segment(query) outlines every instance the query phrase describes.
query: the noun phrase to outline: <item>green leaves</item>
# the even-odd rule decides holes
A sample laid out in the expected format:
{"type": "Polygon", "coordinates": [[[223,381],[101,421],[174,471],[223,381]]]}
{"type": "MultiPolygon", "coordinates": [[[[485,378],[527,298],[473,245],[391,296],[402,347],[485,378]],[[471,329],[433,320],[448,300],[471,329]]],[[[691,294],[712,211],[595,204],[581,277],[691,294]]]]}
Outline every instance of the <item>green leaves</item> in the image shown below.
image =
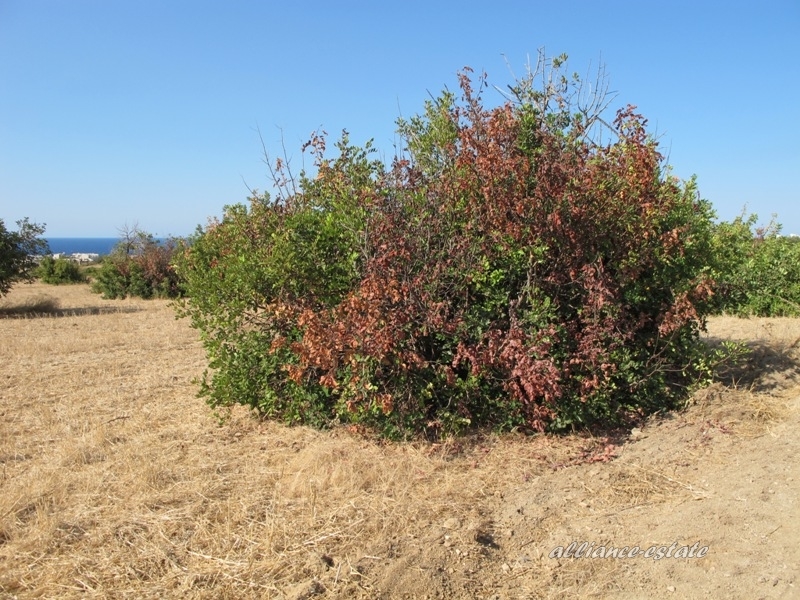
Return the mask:
{"type": "Polygon", "coordinates": [[[357,289],[365,259],[366,214],[380,185],[382,166],[369,159],[370,145],[363,149],[349,145],[346,132],[336,147],[341,154],[332,162],[324,157],[324,139],[316,138],[312,148],[319,174],[314,180],[301,173],[299,192],[275,204],[266,196],[253,197],[249,205],[227,206],[221,222],[211,224],[191,247],[178,255],[175,266],[186,286],[187,296],[179,307],[179,315],[191,317],[193,325],[201,330],[213,370],[201,391],[215,407],[234,401],[246,404],[275,419],[323,425],[334,418],[341,395],[331,393],[336,378],[331,377],[327,387],[319,383],[324,371],[314,365],[331,356],[330,347],[309,344],[309,336],[324,335],[327,315],[357,289]]]}
{"type": "MultiPolygon", "coordinates": [[[[461,97],[447,91],[425,103],[422,114],[397,122],[406,146],[389,167],[371,159],[372,146],[355,147],[344,132],[333,157],[327,156],[324,134],[308,142],[316,172],[278,181],[285,192],[273,203],[264,195],[227,208],[221,221],[211,223],[193,245],[178,252],[175,267],[188,292],[178,309],[201,331],[212,368],[201,391],[214,406],[239,401],[273,418],[317,425],[340,422],[371,426],[389,437],[438,436],[480,426],[545,430],[617,422],[676,404],[696,371],[699,326],[708,310],[712,212],[708,203],[698,199],[693,181],[682,183],[670,175],[642,117],[629,107],[618,112],[611,144],[594,136],[604,119],[605,96],[586,98],[579,79],[565,75],[565,56],[541,63],[513,86],[511,101],[489,110],[481,100],[486,78],[460,75],[461,97]]],[[[275,168],[281,177],[289,171],[280,161],[275,168]]]]}
{"type": "Polygon", "coordinates": [[[800,238],[780,236],[780,224],[773,219],[767,226],[756,229],[757,215],[751,215],[745,219],[743,215],[730,222],[722,222],[715,226],[714,231],[711,269],[715,278],[715,296],[712,303],[714,310],[745,316],[800,316],[800,238]]]}
{"type": "Polygon", "coordinates": [[[85,282],[86,278],[81,271],[77,263],[62,257],[55,259],[51,256],[46,256],[41,259],[35,274],[45,283],[56,285],[64,284],[79,283],[85,282]]]}
{"type": "Polygon", "coordinates": [[[46,226],[31,222],[28,218],[17,221],[18,231],[8,231],[2,219],[0,219],[0,297],[7,294],[13,284],[19,281],[31,281],[36,264],[34,257],[46,254],[48,250],[47,242],[42,237],[46,226]]]}
{"type": "Polygon", "coordinates": [[[92,290],[108,299],[136,296],[146,299],[153,298],[177,298],[183,293],[181,282],[171,263],[176,252],[187,244],[184,240],[170,239],[162,243],[157,241],[152,235],[134,228],[126,233],[109,256],[103,258],[100,268],[95,271],[92,290]]]}

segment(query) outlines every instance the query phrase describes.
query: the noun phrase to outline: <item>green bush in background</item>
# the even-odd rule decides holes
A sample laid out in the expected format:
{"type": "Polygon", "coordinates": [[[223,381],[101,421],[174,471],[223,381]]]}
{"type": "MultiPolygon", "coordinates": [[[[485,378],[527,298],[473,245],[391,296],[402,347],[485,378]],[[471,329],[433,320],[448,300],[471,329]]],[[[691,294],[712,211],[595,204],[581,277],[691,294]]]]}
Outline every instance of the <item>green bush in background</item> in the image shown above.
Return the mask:
{"type": "Polygon", "coordinates": [[[93,272],[92,290],[107,299],[122,298],[129,296],[145,298],[176,298],[182,294],[182,288],[172,263],[173,256],[176,250],[183,242],[177,239],[170,239],[164,242],[157,241],[151,234],[134,229],[124,231],[122,239],[108,256],[102,258],[100,267],[93,272]]]}
{"type": "Polygon", "coordinates": [[[40,261],[35,274],[45,283],[54,285],[80,283],[84,283],[87,279],[77,263],[63,257],[55,258],[51,256],[45,256],[40,261]]]}
{"type": "Polygon", "coordinates": [[[732,314],[740,316],[800,316],[800,238],[781,236],[781,227],[774,218],[767,226],[756,228],[758,216],[754,214],[747,217],[743,215],[730,222],[719,223],[714,230],[713,241],[714,251],[712,261],[716,283],[714,305],[715,312],[732,314]]]}

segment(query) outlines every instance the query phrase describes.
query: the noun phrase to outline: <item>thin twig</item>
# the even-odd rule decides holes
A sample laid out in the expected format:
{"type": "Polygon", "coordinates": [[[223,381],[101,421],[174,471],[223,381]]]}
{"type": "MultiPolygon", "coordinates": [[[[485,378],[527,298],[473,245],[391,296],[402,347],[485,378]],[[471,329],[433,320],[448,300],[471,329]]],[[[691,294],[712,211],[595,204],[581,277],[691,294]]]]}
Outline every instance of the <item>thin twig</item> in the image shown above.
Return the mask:
{"type": "Polygon", "coordinates": [[[119,420],[128,419],[131,417],[128,415],[121,415],[108,420],[104,422],[104,424],[108,424],[119,420]]]}

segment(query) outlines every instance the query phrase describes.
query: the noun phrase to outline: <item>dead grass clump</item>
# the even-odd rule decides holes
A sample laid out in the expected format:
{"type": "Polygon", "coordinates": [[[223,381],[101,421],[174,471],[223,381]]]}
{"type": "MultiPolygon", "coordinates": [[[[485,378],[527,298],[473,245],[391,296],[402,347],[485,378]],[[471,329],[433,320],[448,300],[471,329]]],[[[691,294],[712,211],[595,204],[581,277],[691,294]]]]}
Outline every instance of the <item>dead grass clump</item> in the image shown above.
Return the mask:
{"type": "Polygon", "coordinates": [[[752,422],[757,425],[766,425],[784,420],[788,410],[786,404],[781,398],[766,394],[747,393],[743,399],[742,406],[745,418],[744,420],[748,422],[752,422]]]}
{"type": "Polygon", "coordinates": [[[733,389],[717,383],[694,394],[693,401],[695,408],[695,415],[702,420],[711,428],[726,433],[748,438],[762,436],[774,425],[786,419],[788,412],[787,399],[797,394],[797,388],[792,386],[792,382],[787,382],[790,386],[779,388],[780,392],[776,394],[770,391],[764,392],[755,391],[752,386],[748,389],[733,389]]]}
{"type": "Polygon", "coordinates": [[[748,391],[738,394],[738,403],[740,416],[734,424],[734,434],[748,438],[758,437],[768,432],[777,424],[785,420],[788,414],[788,405],[785,397],[748,391]]]}
{"type": "Polygon", "coordinates": [[[705,494],[689,484],[680,481],[666,473],[664,468],[657,468],[653,466],[646,466],[635,463],[619,463],[610,467],[606,478],[598,485],[587,484],[587,488],[591,486],[590,490],[593,501],[604,507],[631,507],[662,503],[675,500],[681,496],[687,494],[699,497],[705,494]]]}

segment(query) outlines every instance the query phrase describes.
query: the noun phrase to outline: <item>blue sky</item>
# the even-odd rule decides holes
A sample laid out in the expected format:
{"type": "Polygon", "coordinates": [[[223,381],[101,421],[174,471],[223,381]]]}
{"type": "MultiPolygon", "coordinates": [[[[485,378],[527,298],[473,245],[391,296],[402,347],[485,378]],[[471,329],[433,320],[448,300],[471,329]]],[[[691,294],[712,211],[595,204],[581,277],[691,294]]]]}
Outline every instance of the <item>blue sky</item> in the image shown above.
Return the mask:
{"type": "Polygon", "coordinates": [[[513,81],[509,68],[522,74],[526,60],[544,46],[548,55],[569,54],[569,68],[582,74],[604,62],[616,98],[614,108],[634,103],[648,119],[678,177],[698,176],[701,195],[711,201],[722,219],[731,220],[746,206],[766,221],[776,212],[787,233],[800,233],[800,1],[703,2],[591,1],[450,2],[292,2],[145,0],[0,0],[0,217],[10,226],[24,216],[47,224],[47,236],[114,236],[121,225],[136,223],[156,235],[185,235],[229,204],[245,201],[249,188],[269,189],[257,128],[273,156],[281,153],[281,137],[296,169],[301,166],[300,147],[312,131],[322,127],[335,139],[344,127],[358,145],[371,138],[387,159],[394,154],[396,118],[418,113],[429,94],[457,87],[456,72],[466,65],[487,72],[490,84],[504,87],[513,81]]]}

